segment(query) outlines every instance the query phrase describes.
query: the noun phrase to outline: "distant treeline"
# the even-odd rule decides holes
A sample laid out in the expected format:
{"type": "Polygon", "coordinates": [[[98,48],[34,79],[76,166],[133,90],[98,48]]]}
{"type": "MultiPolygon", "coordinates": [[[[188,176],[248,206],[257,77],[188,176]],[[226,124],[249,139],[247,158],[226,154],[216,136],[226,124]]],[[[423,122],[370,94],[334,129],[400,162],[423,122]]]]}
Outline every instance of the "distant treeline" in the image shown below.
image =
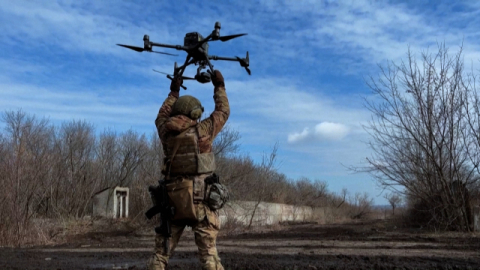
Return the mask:
{"type": "MultiPolygon", "coordinates": [[[[79,219],[92,214],[91,200],[93,194],[107,187],[125,186],[130,188],[130,216],[134,219],[143,219],[143,212],[152,204],[146,187],[154,184],[162,177],[161,170],[163,155],[162,145],[155,131],[148,136],[131,130],[120,133],[110,130],[97,133],[93,125],[84,121],[70,121],[54,127],[46,118],[39,119],[20,110],[4,112],[2,117],[5,127],[0,134],[0,217],[0,244],[20,244],[32,237],[32,221],[38,219],[79,219]]],[[[357,218],[364,216],[370,209],[372,200],[365,194],[348,195],[346,190],[337,195],[328,191],[326,182],[318,180],[313,181],[307,178],[293,180],[278,172],[275,163],[277,144],[272,150],[258,165],[250,157],[238,155],[240,134],[227,126],[215,140],[213,149],[217,160],[217,172],[231,192],[233,199],[259,202],[264,201],[309,206],[313,207],[332,206],[344,209],[345,214],[357,218]]]]}

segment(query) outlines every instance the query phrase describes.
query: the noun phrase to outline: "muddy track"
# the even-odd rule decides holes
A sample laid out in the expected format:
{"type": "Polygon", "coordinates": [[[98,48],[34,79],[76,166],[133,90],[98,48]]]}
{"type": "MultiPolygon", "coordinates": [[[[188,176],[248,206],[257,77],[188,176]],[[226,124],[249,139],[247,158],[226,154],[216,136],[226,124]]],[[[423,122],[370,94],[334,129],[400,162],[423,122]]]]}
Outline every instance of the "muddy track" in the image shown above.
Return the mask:
{"type": "MultiPolygon", "coordinates": [[[[257,233],[244,233],[231,236],[223,236],[218,239],[218,247],[225,269],[389,269],[480,269],[480,242],[477,234],[459,234],[452,233],[436,234],[393,229],[388,230],[373,223],[360,224],[328,225],[295,225],[285,226],[282,230],[257,233]]],[[[73,238],[67,244],[16,249],[8,248],[0,248],[0,269],[144,269],[145,263],[151,254],[153,245],[153,236],[151,232],[146,233],[118,232],[110,233],[96,232],[73,238]]],[[[191,232],[186,232],[170,262],[169,269],[200,269],[191,232]]]]}

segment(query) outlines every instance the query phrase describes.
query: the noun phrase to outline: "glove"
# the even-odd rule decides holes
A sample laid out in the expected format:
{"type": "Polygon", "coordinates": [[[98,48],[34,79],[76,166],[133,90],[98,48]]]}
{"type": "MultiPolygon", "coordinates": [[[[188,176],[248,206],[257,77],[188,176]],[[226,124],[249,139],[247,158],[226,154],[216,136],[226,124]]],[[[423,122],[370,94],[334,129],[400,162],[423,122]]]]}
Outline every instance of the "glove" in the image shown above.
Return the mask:
{"type": "Polygon", "coordinates": [[[183,78],[180,76],[176,77],[175,76],[171,82],[170,89],[173,92],[177,92],[177,94],[180,90],[180,88],[183,83],[183,78]]]}
{"type": "Polygon", "coordinates": [[[224,79],[223,76],[219,70],[214,70],[213,74],[212,75],[212,82],[215,87],[219,87],[220,86],[225,87],[224,79]]]}

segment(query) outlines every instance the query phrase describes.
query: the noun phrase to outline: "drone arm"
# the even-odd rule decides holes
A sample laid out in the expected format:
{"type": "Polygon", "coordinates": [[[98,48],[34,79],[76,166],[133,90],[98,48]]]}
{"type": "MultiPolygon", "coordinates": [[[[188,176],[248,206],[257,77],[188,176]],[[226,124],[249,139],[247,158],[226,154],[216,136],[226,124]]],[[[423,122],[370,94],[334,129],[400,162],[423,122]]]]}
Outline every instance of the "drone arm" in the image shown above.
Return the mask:
{"type": "Polygon", "coordinates": [[[188,49],[184,46],[178,45],[162,44],[163,43],[150,42],[151,47],[152,46],[161,47],[171,48],[179,50],[186,50],[188,49]]]}
{"type": "Polygon", "coordinates": [[[213,60],[222,60],[231,61],[235,61],[239,62],[242,67],[244,67],[248,74],[251,75],[251,72],[249,68],[249,55],[247,50],[246,58],[234,57],[236,58],[229,57],[225,57],[210,55],[206,58],[213,60]]]}
{"type": "Polygon", "coordinates": [[[213,60],[219,60],[234,61],[240,61],[236,58],[228,57],[224,57],[212,55],[210,55],[209,54],[208,59],[213,60]]]}

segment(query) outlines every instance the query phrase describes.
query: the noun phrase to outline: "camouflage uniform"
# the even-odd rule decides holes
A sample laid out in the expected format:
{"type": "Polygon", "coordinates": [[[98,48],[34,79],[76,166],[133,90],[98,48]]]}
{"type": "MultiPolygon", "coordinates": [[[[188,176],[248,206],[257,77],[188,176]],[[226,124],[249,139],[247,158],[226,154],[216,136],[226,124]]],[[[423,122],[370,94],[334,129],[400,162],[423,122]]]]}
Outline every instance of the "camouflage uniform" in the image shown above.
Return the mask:
{"type": "MultiPolygon", "coordinates": [[[[199,122],[195,121],[184,115],[170,116],[172,111],[172,107],[179,97],[179,93],[175,91],[171,91],[160,109],[155,122],[164,150],[168,149],[166,143],[170,136],[174,136],[191,127],[195,126],[198,132],[198,147],[201,153],[208,153],[212,151],[212,144],[214,139],[225,124],[230,114],[230,110],[224,84],[215,86],[214,92],[215,110],[210,117],[199,122]]],[[[155,253],[153,257],[149,262],[148,269],[165,269],[169,258],[173,252],[184,230],[187,225],[191,226],[195,236],[195,242],[198,247],[202,269],[215,270],[223,270],[216,248],[216,240],[219,229],[219,219],[217,211],[213,211],[205,204],[202,202],[194,205],[198,222],[191,224],[184,224],[176,222],[172,222],[172,236],[169,241],[170,245],[170,253],[166,255],[164,247],[164,237],[157,234],[155,240],[155,253]]],[[[186,176],[183,178],[191,178],[186,176]]]]}

